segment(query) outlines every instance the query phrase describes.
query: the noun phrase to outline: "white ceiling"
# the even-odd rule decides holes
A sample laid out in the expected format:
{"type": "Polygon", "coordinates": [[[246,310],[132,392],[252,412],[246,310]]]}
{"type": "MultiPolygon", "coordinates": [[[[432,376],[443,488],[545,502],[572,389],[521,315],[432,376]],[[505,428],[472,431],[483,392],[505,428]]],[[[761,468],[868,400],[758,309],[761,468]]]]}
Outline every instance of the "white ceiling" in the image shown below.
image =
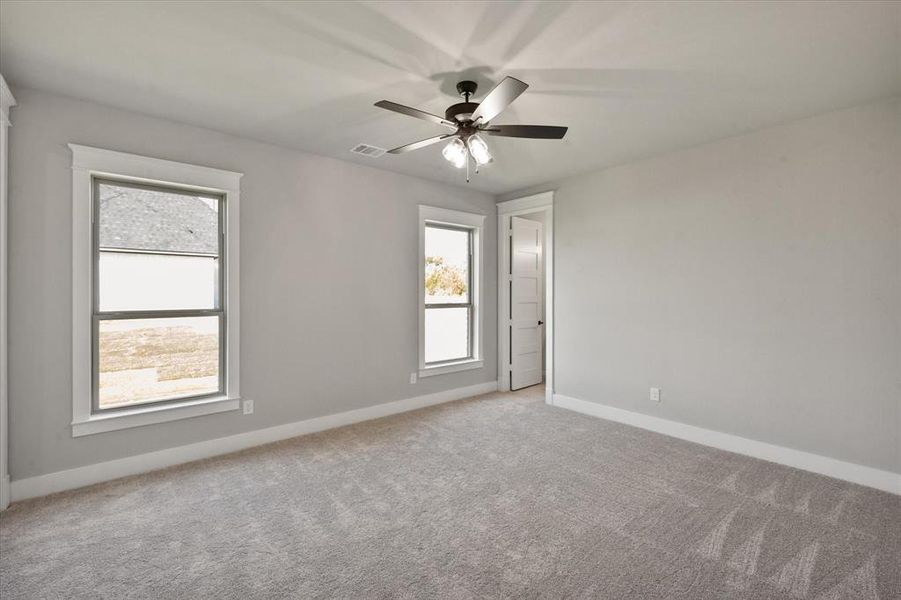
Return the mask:
{"type": "Polygon", "coordinates": [[[440,157],[440,144],[408,154],[374,159],[352,155],[348,149],[361,142],[388,148],[444,132],[444,128],[372,107],[373,101],[388,99],[439,114],[457,100],[453,87],[461,78],[476,78],[482,95],[505,74],[519,78],[532,85],[495,123],[569,125],[564,141],[488,138],[497,161],[472,180],[471,187],[498,193],[727,136],[901,92],[901,3],[891,2],[634,2],[436,2],[298,3],[276,2],[4,2],[0,6],[0,69],[10,84],[60,93],[360,163],[461,185],[464,177],[440,157]]]}

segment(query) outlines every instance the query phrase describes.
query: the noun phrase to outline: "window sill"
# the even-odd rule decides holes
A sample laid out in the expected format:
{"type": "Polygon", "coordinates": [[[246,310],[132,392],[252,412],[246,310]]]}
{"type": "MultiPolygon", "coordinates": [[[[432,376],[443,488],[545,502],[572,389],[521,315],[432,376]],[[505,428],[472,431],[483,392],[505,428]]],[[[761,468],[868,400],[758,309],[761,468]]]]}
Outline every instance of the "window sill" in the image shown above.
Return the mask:
{"type": "Polygon", "coordinates": [[[240,398],[214,397],[174,404],[142,407],[107,414],[93,415],[83,420],[73,421],[72,426],[72,436],[77,437],[99,433],[166,422],[239,409],[240,405],[240,398]]]}
{"type": "Polygon", "coordinates": [[[471,359],[429,367],[419,368],[419,378],[450,373],[467,370],[482,368],[484,362],[480,359],[471,359]]]}

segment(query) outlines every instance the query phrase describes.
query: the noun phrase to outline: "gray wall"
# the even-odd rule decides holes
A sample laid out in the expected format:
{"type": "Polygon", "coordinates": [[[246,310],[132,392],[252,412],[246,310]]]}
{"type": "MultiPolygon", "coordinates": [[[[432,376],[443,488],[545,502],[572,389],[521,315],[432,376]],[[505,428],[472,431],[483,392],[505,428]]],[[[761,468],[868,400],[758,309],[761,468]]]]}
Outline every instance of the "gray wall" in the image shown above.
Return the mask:
{"type": "MultiPolygon", "coordinates": [[[[17,101],[10,137],[9,385],[11,434],[10,471],[14,480],[99,462],[496,379],[496,234],[494,199],[488,195],[239,138],[62,97],[17,88],[17,101]],[[67,143],[77,143],[243,172],[241,220],[241,396],[255,400],[254,416],[227,413],[73,439],[71,433],[71,161],[67,143]],[[485,365],[483,369],[427,378],[412,386],[408,374],[417,370],[417,228],[419,203],[486,214],[484,270],[485,365]]],[[[380,161],[402,160],[388,155],[380,161]]]]}
{"type": "Polygon", "coordinates": [[[901,473],[901,164],[901,103],[898,99],[828,114],[528,190],[557,189],[555,213],[555,385],[557,393],[901,473]],[[663,388],[660,405],[647,400],[649,386],[663,388]]]}

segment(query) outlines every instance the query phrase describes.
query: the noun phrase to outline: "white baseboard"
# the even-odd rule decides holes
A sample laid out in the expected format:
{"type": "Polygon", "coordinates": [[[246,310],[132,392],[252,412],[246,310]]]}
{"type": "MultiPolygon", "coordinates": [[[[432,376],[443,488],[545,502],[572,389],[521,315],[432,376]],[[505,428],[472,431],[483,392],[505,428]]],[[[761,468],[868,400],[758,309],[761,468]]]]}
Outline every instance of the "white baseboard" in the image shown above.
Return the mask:
{"type": "Polygon", "coordinates": [[[17,501],[72,489],[228,453],[281,440],[392,415],[469,397],[497,391],[497,383],[493,381],[468,386],[287,424],[253,431],[158,451],[19,480],[13,480],[11,486],[11,501],[17,501]]]}
{"type": "Polygon", "coordinates": [[[633,426],[704,445],[800,469],[901,495],[901,474],[881,470],[838,460],[819,455],[766,443],[630,411],[554,393],[552,405],[600,418],[633,426]]]}

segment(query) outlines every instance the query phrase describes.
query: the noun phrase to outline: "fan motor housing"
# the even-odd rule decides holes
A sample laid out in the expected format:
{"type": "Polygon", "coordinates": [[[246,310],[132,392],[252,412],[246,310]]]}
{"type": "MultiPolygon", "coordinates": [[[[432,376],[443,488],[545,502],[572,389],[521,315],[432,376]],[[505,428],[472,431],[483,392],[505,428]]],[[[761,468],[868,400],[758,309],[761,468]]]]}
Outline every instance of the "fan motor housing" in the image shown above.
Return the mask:
{"type": "Polygon", "coordinates": [[[445,113],[445,119],[456,122],[463,122],[471,120],[471,114],[476,110],[479,105],[478,103],[466,102],[461,102],[448,107],[445,113]]]}

